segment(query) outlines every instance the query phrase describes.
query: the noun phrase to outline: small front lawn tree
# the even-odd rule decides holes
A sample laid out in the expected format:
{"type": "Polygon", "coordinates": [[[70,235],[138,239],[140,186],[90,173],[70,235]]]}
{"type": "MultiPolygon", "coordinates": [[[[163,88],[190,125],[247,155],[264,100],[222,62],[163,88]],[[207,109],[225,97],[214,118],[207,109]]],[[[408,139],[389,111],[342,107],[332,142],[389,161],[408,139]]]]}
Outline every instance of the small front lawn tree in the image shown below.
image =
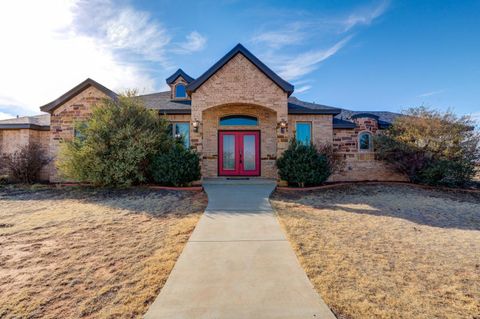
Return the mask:
{"type": "Polygon", "coordinates": [[[399,172],[407,175],[412,182],[456,187],[465,185],[474,178],[476,164],[480,158],[479,145],[480,138],[479,133],[475,129],[475,124],[469,116],[458,117],[449,111],[443,113],[423,107],[407,109],[403,116],[397,118],[389,129],[384,134],[377,137],[375,144],[378,158],[389,163],[399,172]]]}
{"type": "Polygon", "coordinates": [[[157,153],[168,151],[174,142],[170,135],[166,121],[155,112],[145,108],[140,99],[136,97],[134,92],[128,92],[115,100],[105,99],[94,106],[91,118],[85,122],[76,124],[76,136],[73,140],[64,142],[61,148],[57,165],[62,175],[68,178],[83,182],[89,182],[99,186],[127,186],[147,181],[149,162],[157,153]]]}

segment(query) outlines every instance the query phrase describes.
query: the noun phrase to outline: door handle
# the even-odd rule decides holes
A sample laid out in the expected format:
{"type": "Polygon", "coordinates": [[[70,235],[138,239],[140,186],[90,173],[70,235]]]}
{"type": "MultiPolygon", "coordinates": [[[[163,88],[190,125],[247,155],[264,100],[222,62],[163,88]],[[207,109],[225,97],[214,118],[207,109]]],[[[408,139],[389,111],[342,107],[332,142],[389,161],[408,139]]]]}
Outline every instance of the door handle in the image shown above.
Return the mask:
{"type": "Polygon", "coordinates": [[[240,153],[239,156],[240,164],[242,164],[242,153],[240,153]]]}

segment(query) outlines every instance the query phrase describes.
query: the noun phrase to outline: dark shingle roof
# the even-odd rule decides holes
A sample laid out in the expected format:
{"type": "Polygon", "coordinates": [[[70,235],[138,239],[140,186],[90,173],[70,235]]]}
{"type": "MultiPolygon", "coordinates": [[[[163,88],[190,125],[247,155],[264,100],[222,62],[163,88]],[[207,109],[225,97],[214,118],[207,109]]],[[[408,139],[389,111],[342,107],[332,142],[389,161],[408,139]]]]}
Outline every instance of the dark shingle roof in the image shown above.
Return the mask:
{"type": "Polygon", "coordinates": [[[342,110],[338,108],[333,107],[314,103],[305,102],[300,100],[295,97],[288,97],[288,113],[291,114],[330,114],[335,115],[339,114],[342,110]]]}
{"type": "Polygon", "coordinates": [[[0,129],[22,129],[27,128],[25,129],[44,130],[49,130],[50,120],[50,114],[42,114],[34,116],[29,116],[14,118],[10,119],[0,120],[0,129]]]}
{"type": "Polygon", "coordinates": [[[252,63],[259,69],[268,77],[281,88],[289,95],[293,93],[294,87],[293,85],[284,80],[269,68],[255,56],[242,45],[239,43],[231,50],[210,68],[203,74],[194,81],[187,86],[187,92],[193,92],[199,87],[221,68],[229,61],[240,52],[243,55],[252,63]]]}
{"type": "Polygon", "coordinates": [[[108,96],[113,99],[117,98],[117,94],[104,86],[93,80],[88,78],[55,100],[47,104],[40,107],[40,110],[44,112],[51,112],[55,109],[60,106],[64,103],[80,93],[89,87],[92,86],[96,88],[104,93],[108,96]]]}
{"type": "Polygon", "coordinates": [[[166,91],[162,92],[144,95],[138,96],[144,103],[146,108],[159,110],[160,113],[177,114],[191,114],[191,100],[171,100],[171,91],[166,91]]]}
{"type": "Polygon", "coordinates": [[[188,83],[190,83],[195,80],[187,74],[181,69],[178,69],[176,72],[166,79],[166,83],[168,84],[172,84],[179,76],[183,77],[183,79],[188,83]]]}
{"type": "Polygon", "coordinates": [[[356,126],[356,124],[352,122],[336,118],[335,116],[333,119],[333,128],[336,128],[341,129],[339,128],[348,129],[354,129],[356,126]]]}

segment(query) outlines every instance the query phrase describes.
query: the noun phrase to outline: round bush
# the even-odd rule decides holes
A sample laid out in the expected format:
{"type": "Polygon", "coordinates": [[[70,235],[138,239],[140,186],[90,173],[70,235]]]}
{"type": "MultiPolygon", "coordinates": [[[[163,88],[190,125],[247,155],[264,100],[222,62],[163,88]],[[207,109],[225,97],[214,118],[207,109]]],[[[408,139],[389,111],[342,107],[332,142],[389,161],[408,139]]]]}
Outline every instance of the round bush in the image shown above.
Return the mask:
{"type": "Polygon", "coordinates": [[[329,162],[328,157],[324,154],[319,153],[314,144],[306,145],[297,142],[293,140],[287,149],[276,162],[279,173],[281,179],[287,181],[289,185],[302,187],[319,185],[326,181],[332,172],[329,162]]]}
{"type": "Polygon", "coordinates": [[[151,177],[156,184],[167,186],[183,186],[188,185],[192,182],[200,179],[201,175],[200,168],[200,159],[197,153],[185,148],[183,145],[177,143],[167,152],[156,155],[152,160],[150,166],[151,177]]]}

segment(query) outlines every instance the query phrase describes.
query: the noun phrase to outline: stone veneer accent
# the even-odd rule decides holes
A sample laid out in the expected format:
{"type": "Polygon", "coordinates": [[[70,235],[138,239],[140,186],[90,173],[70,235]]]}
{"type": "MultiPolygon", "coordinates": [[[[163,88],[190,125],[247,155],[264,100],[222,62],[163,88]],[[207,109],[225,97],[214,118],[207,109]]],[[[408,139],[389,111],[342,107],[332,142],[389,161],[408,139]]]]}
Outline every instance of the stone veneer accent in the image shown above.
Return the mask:
{"type": "Polygon", "coordinates": [[[104,98],[110,98],[99,90],[92,86],[91,86],[86,89],[56,109],[51,114],[50,133],[50,155],[53,160],[50,166],[50,182],[57,182],[62,181],[58,174],[55,164],[55,160],[58,154],[59,148],[62,142],[73,138],[74,134],[74,128],[76,123],[86,120],[92,115],[92,106],[104,98]]]}
{"type": "Polygon", "coordinates": [[[328,181],[407,181],[406,177],[397,173],[384,162],[376,160],[374,152],[370,151],[359,151],[358,146],[358,134],[364,131],[372,132],[372,135],[381,134],[381,131],[378,126],[377,120],[373,118],[364,117],[353,119],[357,126],[355,129],[333,129],[333,146],[339,156],[343,157],[345,161],[345,166],[343,170],[332,175],[328,181]]]}
{"type": "MultiPolygon", "coordinates": [[[[193,132],[191,136],[192,146],[202,155],[202,166],[204,169],[205,177],[216,176],[216,170],[212,155],[211,145],[205,150],[207,155],[203,155],[205,146],[204,139],[204,132],[208,133],[205,137],[211,138],[210,132],[204,122],[205,111],[210,108],[220,106],[226,106],[230,105],[230,114],[239,113],[231,106],[238,105],[253,105],[269,109],[275,113],[276,124],[272,119],[272,124],[276,132],[276,154],[277,158],[288,146],[288,138],[287,131],[283,134],[277,124],[283,119],[288,120],[287,109],[287,94],[262,72],[242,54],[239,53],[235,56],[191,94],[192,102],[192,120],[198,120],[201,124],[198,132],[193,132]]],[[[273,165],[265,163],[266,166],[262,165],[262,174],[268,174],[268,177],[272,177],[272,169],[265,168],[273,165]]]]}

